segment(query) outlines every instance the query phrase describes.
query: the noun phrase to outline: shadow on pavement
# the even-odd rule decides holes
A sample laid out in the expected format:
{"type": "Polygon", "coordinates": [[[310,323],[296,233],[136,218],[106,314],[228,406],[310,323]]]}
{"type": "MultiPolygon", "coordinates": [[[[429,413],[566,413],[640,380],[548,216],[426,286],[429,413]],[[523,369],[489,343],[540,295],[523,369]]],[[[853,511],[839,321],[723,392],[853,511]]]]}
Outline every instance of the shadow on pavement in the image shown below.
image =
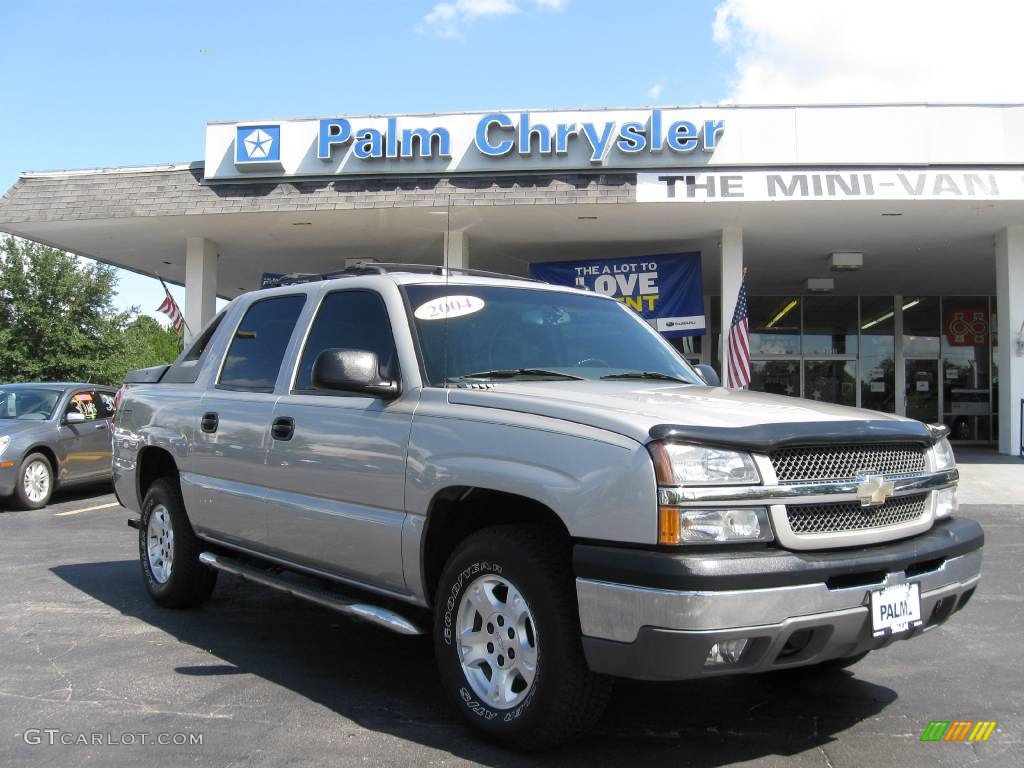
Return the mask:
{"type": "MultiPolygon", "coordinates": [[[[850,672],[771,674],[665,684],[620,681],[606,716],[591,735],[572,746],[538,755],[516,755],[475,738],[445,701],[436,675],[431,645],[426,639],[398,636],[222,574],[212,600],[200,611],[174,611],[153,606],[143,588],[135,559],[56,566],[51,571],[73,587],[188,644],[210,651],[212,665],[179,666],[175,673],[194,677],[253,674],[335,711],[363,727],[492,766],[535,765],[584,766],[649,763],[715,766],[826,747],[840,732],[880,712],[897,697],[891,689],[858,679],[850,672]]],[[[140,670],[153,662],[139,658],[140,670]]]]}

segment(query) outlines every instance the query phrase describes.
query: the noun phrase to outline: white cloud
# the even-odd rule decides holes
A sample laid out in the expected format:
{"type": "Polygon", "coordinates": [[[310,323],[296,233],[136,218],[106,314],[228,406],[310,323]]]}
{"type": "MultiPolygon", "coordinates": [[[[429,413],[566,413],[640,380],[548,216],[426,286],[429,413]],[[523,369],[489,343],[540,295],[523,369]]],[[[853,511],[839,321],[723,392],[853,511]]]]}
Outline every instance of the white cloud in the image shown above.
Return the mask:
{"type": "Polygon", "coordinates": [[[658,99],[662,93],[663,87],[663,83],[657,83],[650,87],[648,91],[648,95],[653,99],[658,99]]]}
{"type": "MultiPolygon", "coordinates": [[[[423,23],[420,29],[428,29],[445,38],[459,38],[467,24],[478,18],[492,16],[500,16],[518,13],[522,10],[519,0],[453,0],[437,3],[423,18],[423,23]]],[[[541,10],[558,12],[566,7],[568,0],[535,0],[536,7],[541,10]]]]}
{"type": "Polygon", "coordinates": [[[713,27],[714,41],[735,57],[735,68],[728,100],[740,103],[796,103],[914,101],[1024,102],[1024,65],[1020,56],[1021,32],[1024,27],[1024,4],[1016,0],[973,0],[969,4],[952,0],[771,0],[726,0],[717,7],[713,27]]]}

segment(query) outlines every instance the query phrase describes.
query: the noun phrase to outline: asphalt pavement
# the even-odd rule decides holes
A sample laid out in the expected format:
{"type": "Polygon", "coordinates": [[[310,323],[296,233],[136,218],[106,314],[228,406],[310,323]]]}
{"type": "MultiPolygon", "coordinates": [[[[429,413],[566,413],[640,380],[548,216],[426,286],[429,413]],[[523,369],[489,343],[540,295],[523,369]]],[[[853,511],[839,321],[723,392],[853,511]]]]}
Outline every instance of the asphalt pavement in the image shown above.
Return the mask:
{"type": "Polygon", "coordinates": [[[594,733],[576,745],[539,755],[519,756],[478,740],[460,721],[442,697],[428,641],[398,636],[222,574],[212,600],[199,611],[172,611],[151,604],[139,576],[136,534],[107,488],[58,495],[46,510],[0,512],[0,766],[338,766],[375,765],[728,766],[1019,766],[1024,749],[1024,598],[1020,585],[1024,554],[1024,506],[968,506],[961,513],[979,519],[988,533],[982,583],[971,603],[945,626],[918,639],[876,652],[846,672],[791,672],[669,684],[619,683],[610,709],[594,733]],[[931,720],[995,720],[999,725],[986,743],[921,742],[920,736],[931,720]]]}

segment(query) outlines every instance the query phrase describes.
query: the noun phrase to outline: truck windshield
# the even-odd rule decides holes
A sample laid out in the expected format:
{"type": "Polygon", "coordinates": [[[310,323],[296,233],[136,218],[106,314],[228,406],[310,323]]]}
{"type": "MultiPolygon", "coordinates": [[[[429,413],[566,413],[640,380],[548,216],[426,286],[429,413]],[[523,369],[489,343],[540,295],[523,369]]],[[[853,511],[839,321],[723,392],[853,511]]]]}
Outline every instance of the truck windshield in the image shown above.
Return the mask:
{"type": "Polygon", "coordinates": [[[45,420],[50,417],[61,395],[59,390],[42,389],[18,387],[7,390],[0,388],[0,419],[25,420],[45,420]]]}
{"type": "Polygon", "coordinates": [[[571,381],[575,379],[628,378],[645,378],[696,384],[703,383],[694,370],[644,321],[624,306],[600,297],[549,290],[499,286],[426,284],[404,286],[430,386],[483,379],[571,381]]]}

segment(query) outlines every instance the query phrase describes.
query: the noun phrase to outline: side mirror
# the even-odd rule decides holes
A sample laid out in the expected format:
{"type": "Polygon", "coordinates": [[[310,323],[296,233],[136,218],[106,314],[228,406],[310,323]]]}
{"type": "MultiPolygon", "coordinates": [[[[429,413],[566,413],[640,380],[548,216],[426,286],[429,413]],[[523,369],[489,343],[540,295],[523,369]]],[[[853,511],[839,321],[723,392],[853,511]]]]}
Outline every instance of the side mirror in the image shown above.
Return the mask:
{"type": "Polygon", "coordinates": [[[710,365],[702,363],[695,366],[698,373],[707,385],[715,387],[721,386],[720,378],[714,368],[710,365]]]}
{"type": "Polygon", "coordinates": [[[70,424],[86,423],[86,417],[82,413],[75,411],[71,411],[65,414],[65,423],[70,424]]]}
{"type": "Polygon", "coordinates": [[[397,382],[384,379],[380,376],[378,356],[373,352],[362,350],[333,348],[322,351],[315,360],[312,371],[312,383],[317,388],[362,393],[385,399],[394,399],[400,393],[397,382]]]}

